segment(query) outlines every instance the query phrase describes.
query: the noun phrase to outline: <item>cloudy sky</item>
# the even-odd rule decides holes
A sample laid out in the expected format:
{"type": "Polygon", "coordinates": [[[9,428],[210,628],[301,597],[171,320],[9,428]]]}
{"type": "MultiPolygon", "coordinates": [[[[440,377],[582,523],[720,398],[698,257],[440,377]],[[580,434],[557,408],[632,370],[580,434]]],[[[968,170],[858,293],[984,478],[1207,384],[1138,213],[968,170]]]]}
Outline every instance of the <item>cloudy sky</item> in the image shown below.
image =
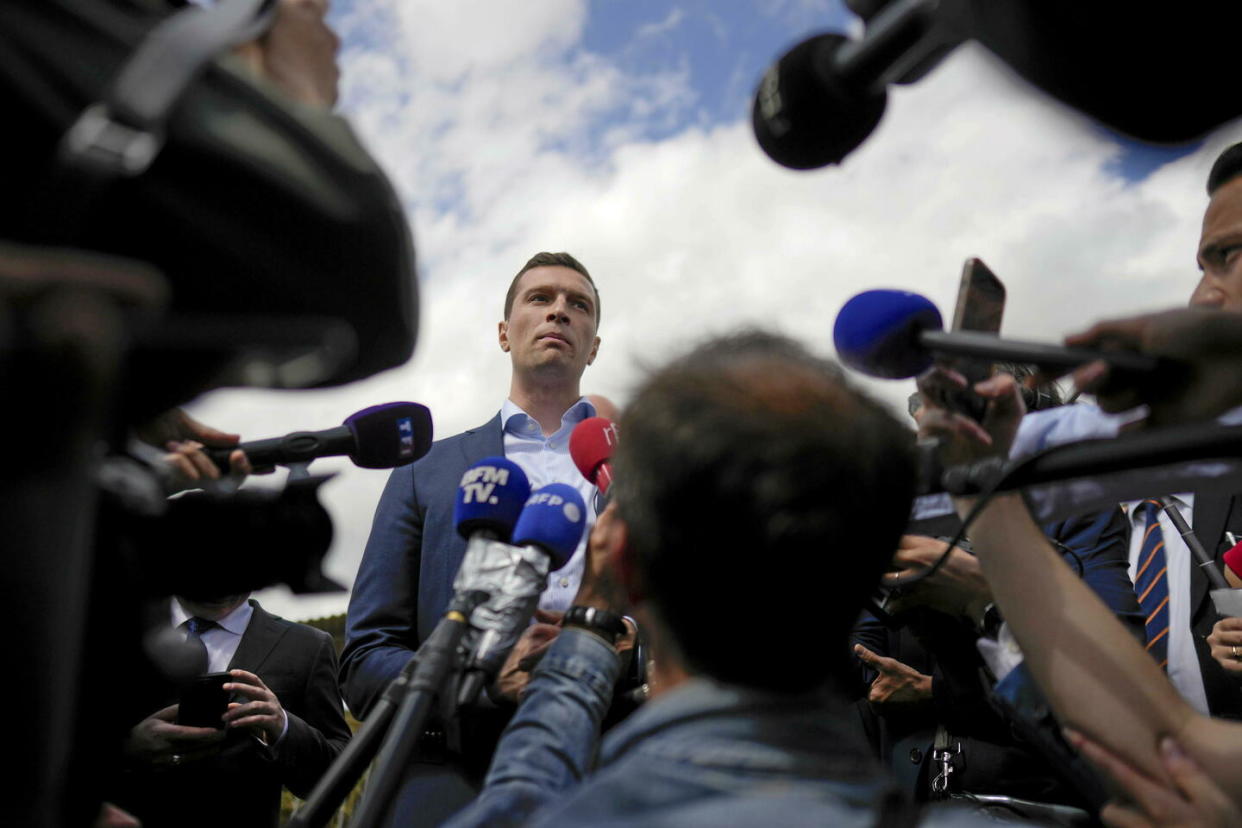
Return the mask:
{"type": "MultiPolygon", "coordinates": [[[[704,337],[754,324],[788,333],[829,355],[835,312],[855,292],[879,286],[924,292],[950,315],[962,261],[981,256],[1008,285],[1007,336],[1053,341],[1101,317],[1184,303],[1197,277],[1194,254],[1210,162],[1242,129],[1224,129],[1195,148],[1152,150],[1124,143],[1032,90],[980,47],[962,47],[921,83],[891,92],[884,120],[867,142],[840,166],[806,174],[781,169],[761,154],[749,130],[750,97],[764,69],[784,50],[817,30],[858,30],[838,0],[593,0],[544,0],[526,5],[490,0],[338,0],[331,19],[343,38],[341,110],[386,168],[404,200],[418,247],[422,330],[415,357],[405,366],[341,389],[312,392],[219,391],[190,406],[198,417],[250,439],[333,426],[357,409],[379,402],[410,399],[430,406],[440,437],[484,422],[497,410],[508,388],[508,362],[495,343],[503,296],[514,271],[536,250],[570,250],[590,268],[601,290],[601,351],[583,386],[624,404],[642,369],[704,337]]],[[[327,571],[351,583],[387,473],[354,469],[347,462],[318,461],[313,470],[340,472],[323,490],[337,529],[327,571]]],[[[259,596],[271,608],[294,619],[339,612],[344,596],[295,599],[276,589],[259,596]]],[[[901,405],[911,384],[873,382],[873,391],[901,405]]]]}

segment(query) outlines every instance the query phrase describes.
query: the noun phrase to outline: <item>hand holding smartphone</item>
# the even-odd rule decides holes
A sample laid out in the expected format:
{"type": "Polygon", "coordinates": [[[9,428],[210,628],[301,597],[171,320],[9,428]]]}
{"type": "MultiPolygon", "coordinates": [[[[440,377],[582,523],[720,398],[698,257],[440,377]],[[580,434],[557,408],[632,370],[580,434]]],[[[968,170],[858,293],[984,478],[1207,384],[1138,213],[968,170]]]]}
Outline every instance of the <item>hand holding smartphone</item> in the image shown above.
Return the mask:
{"type": "Polygon", "coordinates": [[[177,724],[186,726],[224,729],[225,725],[222,718],[227,709],[229,698],[222,686],[231,679],[228,672],[206,673],[197,677],[184,689],[180,697],[177,724]]]}

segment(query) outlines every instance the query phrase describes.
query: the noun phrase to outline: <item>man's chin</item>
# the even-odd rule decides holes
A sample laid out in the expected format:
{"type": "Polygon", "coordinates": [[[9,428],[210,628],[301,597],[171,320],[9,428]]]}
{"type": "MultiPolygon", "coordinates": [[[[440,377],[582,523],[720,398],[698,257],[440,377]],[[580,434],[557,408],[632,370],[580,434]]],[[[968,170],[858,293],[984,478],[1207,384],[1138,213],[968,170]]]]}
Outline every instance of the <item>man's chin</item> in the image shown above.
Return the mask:
{"type": "Polygon", "coordinates": [[[534,372],[544,377],[563,376],[570,379],[580,377],[585,367],[574,360],[571,354],[564,351],[549,350],[539,354],[531,367],[534,372]]]}

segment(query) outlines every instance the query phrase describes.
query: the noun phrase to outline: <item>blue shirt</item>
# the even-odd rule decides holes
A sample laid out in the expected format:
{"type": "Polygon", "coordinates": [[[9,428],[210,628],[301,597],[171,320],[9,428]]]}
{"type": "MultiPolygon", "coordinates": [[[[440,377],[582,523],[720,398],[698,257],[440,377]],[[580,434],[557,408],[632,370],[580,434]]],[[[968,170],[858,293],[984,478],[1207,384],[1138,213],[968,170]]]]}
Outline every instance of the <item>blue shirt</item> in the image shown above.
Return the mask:
{"type": "Polygon", "coordinates": [[[505,400],[500,412],[503,434],[505,457],[514,462],[525,472],[533,490],[554,482],[567,484],[576,487],[587,506],[587,521],[583,536],[570,561],[558,571],[551,573],[548,586],[540,599],[539,608],[563,612],[571,605],[581,581],[587,540],[596,518],[595,498],[596,487],[584,478],[571,459],[569,452],[569,438],[575,426],[582,421],[595,415],[595,408],[585,397],[580,399],[562,415],[561,425],[552,435],[545,437],[539,424],[511,400],[505,400]]]}

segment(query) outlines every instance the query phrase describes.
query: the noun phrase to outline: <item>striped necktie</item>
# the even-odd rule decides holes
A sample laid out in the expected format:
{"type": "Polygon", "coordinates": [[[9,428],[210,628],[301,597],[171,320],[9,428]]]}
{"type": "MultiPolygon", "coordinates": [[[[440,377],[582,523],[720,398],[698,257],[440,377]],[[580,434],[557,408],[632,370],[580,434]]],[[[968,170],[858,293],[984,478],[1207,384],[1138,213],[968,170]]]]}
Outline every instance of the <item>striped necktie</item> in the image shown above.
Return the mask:
{"type": "Polygon", "coordinates": [[[188,619],[183,623],[187,631],[186,641],[195,652],[196,672],[203,673],[207,671],[209,663],[209,656],[206,646],[201,637],[205,632],[218,626],[214,621],[195,616],[188,619]]]}
{"type": "Polygon", "coordinates": [[[1169,621],[1169,600],[1166,557],[1159,517],[1162,506],[1158,501],[1148,500],[1141,503],[1146,527],[1138,559],[1139,565],[1135,577],[1135,588],[1141,610],[1146,618],[1147,649],[1163,669],[1167,670],[1168,660],[1167,656],[1169,621]]]}

